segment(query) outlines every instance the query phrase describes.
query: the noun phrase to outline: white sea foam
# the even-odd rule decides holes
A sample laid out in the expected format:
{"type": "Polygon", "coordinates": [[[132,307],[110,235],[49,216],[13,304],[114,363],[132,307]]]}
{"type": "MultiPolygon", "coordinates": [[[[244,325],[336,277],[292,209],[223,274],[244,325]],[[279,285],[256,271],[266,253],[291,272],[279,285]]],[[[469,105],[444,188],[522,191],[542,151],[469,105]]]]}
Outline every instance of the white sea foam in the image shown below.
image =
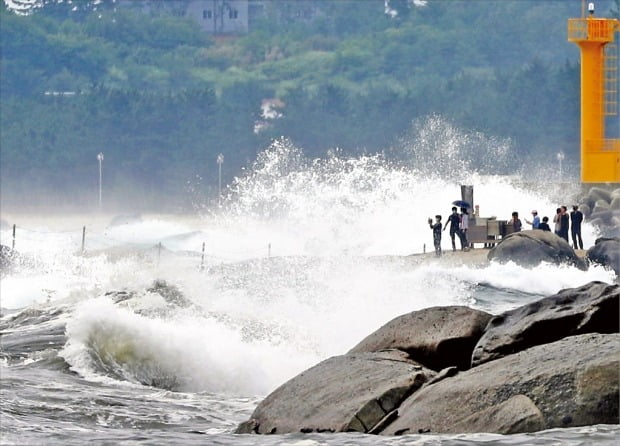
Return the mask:
{"type": "Polygon", "coordinates": [[[101,298],[87,301],[79,305],[67,327],[68,342],[61,355],[83,376],[97,379],[102,373],[102,366],[130,381],[158,385],[167,383],[176,390],[221,392],[225,393],[258,394],[268,391],[288,376],[286,365],[297,370],[308,366],[317,359],[299,352],[287,352],[287,346],[279,346],[277,354],[271,352],[275,347],[263,342],[245,342],[240,333],[211,318],[197,317],[180,311],[173,319],[150,318],[136,314],[129,310],[115,306],[109,299],[101,298]]]}

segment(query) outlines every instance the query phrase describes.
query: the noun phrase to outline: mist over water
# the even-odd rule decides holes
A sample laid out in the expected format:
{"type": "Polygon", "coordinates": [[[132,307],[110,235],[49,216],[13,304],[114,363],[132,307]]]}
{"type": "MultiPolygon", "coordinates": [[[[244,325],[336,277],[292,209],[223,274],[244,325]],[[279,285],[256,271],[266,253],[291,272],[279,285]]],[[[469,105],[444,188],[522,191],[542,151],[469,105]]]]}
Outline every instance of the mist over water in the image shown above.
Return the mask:
{"type": "MultiPolygon", "coordinates": [[[[533,208],[550,217],[557,205],[550,190],[520,187],[520,178],[494,175],[493,166],[509,160],[509,144],[476,134],[468,136],[434,117],[417,130],[418,137],[399,148],[402,160],[387,154],[345,157],[335,150],[323,159],[306,159],[301,148],[282,138],[260,153],[254,165],[228,187],[221,206],[190,216],[146,216],[116,227],[67,217],[63,232],[49,226],[44,219],[21,229],[17,247],[25,261],[2,276],[1,289],[4,329],[16,336],[36,336],[37,317],[44,317],[46,326],[62,329],[66,341],[50,347],[81,378],[98,385],[134,389],[158,388],[191,394],[205,392],[219,395],[227,405],[236,398],[263,396],[296,374],[330,356],[342,354],[387,321],[404,313],[435,305],[466,305],[497,313],[568,287],[575,287],[593,280],[613,281],[613,272],[596,267],[586,271],[546,264],[531,270],[508,264],[453,266],[433,260],[418,264],[411,255],[432,247],[432,235],[426,220],[436,214],[449,215],[452,201],[460,198],[460,184],[471,184],[482,215],[508,219],[515,209],[526,219],[533,208]],[[87,224],[86,255],[80,255],[81,226],[87,224]],[[477,170],[478,158],[496,160],[477,170]]],[[[6,356],[3,368],[35,363],[45,356],[40,353],[6,356]]],[[[585,245],[593,244],[596,232],[586,221],[583,234],[585,245]]],[[[227,427],[250,415],[246,403],[242,416],[225,418],[227,427]]],[[[447,230],[443,240],[443,250],[451,250],[447,230]]],[[[2,244],[10,240],[9,229],[2,230],[2,244]]]]}

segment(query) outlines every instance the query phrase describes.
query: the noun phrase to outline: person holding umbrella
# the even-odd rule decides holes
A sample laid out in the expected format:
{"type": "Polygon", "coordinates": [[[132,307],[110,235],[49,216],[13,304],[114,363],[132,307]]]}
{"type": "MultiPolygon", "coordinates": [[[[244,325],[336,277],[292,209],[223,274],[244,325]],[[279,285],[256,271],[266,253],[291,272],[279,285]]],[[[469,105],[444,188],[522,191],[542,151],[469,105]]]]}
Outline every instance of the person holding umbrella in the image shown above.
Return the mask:
{"type": "Polygon", "coordinates": [[[464,252],[469,250],[467,239],[467,233],[469,226],[469,216],[467,208],[471,207],[471,204],[469,202],[462,200],[458,200],[453,202],[453,204],[460,207],[461,212],[460,216],[459,231],[459,236],[461,243],[461,248],[464,252]]]}

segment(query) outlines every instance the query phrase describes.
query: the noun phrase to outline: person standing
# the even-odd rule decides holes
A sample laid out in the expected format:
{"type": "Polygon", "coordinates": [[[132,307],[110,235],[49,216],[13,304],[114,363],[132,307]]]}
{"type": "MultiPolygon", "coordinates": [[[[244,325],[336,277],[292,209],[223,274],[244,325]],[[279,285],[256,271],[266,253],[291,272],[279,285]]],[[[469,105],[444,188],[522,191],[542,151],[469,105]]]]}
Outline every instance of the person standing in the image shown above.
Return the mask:
{"type": "Polygon", "coordinates": [[[459,233],[460,218],[457,212],[457,207],[452,207],[452,214],[448,218],[446,222],[443,230],[445,230],[450,223],[450,229],[449,233],[451,238],[452,247],[453,251],[456,251],[455,235],[459,233]]]}
{"type": "Polygon", "coordinates": [[[442,254],[441,249],[442,226],[441,219],[442,219],[441,215],[435,215],[436,221],[434,225],[430,217],[428,220],[429,225],[433,232],[433,239],[436,257],[441,257],[442,254]]]}
{"type": "Polygon", "coordinates": [[[550,232],[551,230],[548,224],[548,220],[549,220],[547,216],[544,216],[539,226],[539,229],[543,231],[548,231],[550,232]]]}
{"type": "Polygon", "coordinates": [[[540,218],[536,210],[532,210],[533,219],[531,222],[526,219],[526,223],[532,226],[532,229],[539,229],[540,223],[540,218]]]}
{"type": "Polygon", "coordinates": [[[569,242],[568,234],[569,228],[569,216],[567,212],[567,207],[565,206],[561,206],[560,221],[560,237],[564,239],[568,242],[569,242]]]}
{"type": "Polygon", "coordinates": [[[520,219],[518,217],[518,212],[514,211],[512,214],[512,218],[509,222],[509,224],[511,224],[513,228],[513,232],[520,232],[522,228],[522,224],[520,219]]]}
{"type": "Polygon", "coordinates": [[[583,220],[583,216],[582,212],[578,210],[578,205],[573,205],[573,210],[570,214],[571,228],[571,232],[573,244],[573,249],[579,249],[583,250],[583,243],[581,235],[581,224],[583,220]]]}
{"type": "Polygon", "coordinates": [[[561,224],[560,220],[561,218],[561,208],[557,208],[556,210],[556,214],[553,219],[554,227],[554,233],[559,236],[560,236],[560,232],[561,224]]]}
{"type": "Polygon", "coordinates": [[[469,250],[467,238],[468,224],[468,212],[466,208],[462,207],[461,210],[460,220],[459,227],[459,235],[461,242],[461,248],[464,252],[469,250]]]}

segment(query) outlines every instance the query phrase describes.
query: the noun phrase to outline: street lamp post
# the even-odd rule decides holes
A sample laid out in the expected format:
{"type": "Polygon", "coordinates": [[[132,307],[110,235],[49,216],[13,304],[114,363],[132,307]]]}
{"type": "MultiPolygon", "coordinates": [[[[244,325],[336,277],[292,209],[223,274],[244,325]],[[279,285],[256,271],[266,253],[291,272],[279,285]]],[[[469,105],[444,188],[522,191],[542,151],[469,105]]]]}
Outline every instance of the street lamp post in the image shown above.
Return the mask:
{"type": "Polygon", "coordinates": [[[565,157],[564,153],[560,151],[561,152],[558,152],[556,156],[559,164],[559,174],[560,182],[562,181],[563,173],[562,167],[562,163],[565,157]]]}
{"type": "Polygon", "coordinates": [[[224,161],[224,157],[222,153],[220,153],[217,157],[216,162],[217,160],[218,168],[218,205],[221,206],[221,199],[222,177],[222,165],[224,161]]]}
{"type": "Polygon", "coordinates": [[[104,159],[104,155],[101,151],[97,156],[97,158],[99,166],[99,209],[101,212],[102,208],[102,163],[104,159]]]}

